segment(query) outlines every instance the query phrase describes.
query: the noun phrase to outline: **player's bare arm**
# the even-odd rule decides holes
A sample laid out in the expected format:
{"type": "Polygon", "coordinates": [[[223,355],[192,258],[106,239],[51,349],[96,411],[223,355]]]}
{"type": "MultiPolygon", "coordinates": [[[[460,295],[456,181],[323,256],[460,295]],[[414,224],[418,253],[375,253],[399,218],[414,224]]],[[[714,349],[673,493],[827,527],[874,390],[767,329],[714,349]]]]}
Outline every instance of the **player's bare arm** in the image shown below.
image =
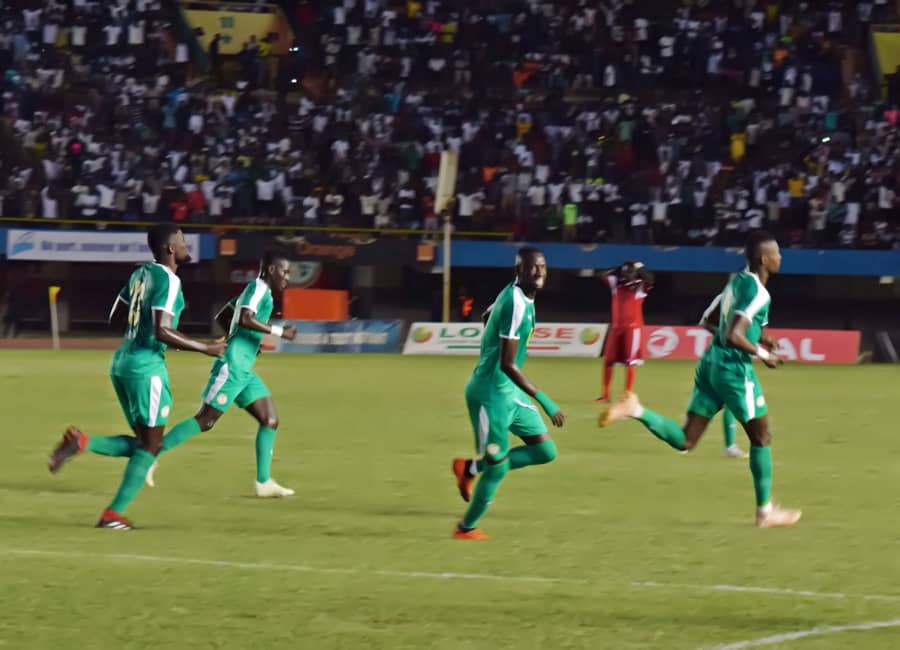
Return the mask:
{"type": "Polygon", "coordinates": [[[227,333],[230,328],[230,324],[233,317],[234,307],[234,303],[229,300],[218,312],[215,316],[215,322],[221,327],[223,331],[227,333]]]}
{"type": "MultiPolygon", "coordinates": [[[[516,356],[518,349],[519,339],[501,338],[501,356],[500,367],[502,372],[518,387],[531,397],[536,397],[540,391],[525,375],[521,370],[516,363],[516,356]]],[[[565,417],[562,411],[558,410],[551,418],[551,420],[555,426],[560,427],[564,425],[565,417]]]]}
{"type": "Polygon", "coordinates": [[[748,340],[746,334],[750,321],[744,316],[736,313],[729,325],[726,337],[727,343],[751,355],[756,355],[770,368],[776,368],[785,362],[778,355],[772,352],[761,345],[755,345],[748,340]]]}
{"type": "Polygon", "coordinates": [[[250,330],[267,334],[272,334],[288,340],[293,340],[296,336],[297,330],[296,326],[291,325],[283,327],[276,325],[272,325],[259,321],[255,316],[255,312],[248,308],[242,308],[239,320],[240,326],[250,330]]]}
{"type": "Polygon", "coordinates": [[[225,342],[216,342],[204,343],[186,336],[176,329],[173,325],[173,318],[171,314],[162,310],[155,310],[154,315],[154,334],[157,340],[167,345],[180,350],[199,352],[214,357],[222,357],[225,350],[225,342]]]}

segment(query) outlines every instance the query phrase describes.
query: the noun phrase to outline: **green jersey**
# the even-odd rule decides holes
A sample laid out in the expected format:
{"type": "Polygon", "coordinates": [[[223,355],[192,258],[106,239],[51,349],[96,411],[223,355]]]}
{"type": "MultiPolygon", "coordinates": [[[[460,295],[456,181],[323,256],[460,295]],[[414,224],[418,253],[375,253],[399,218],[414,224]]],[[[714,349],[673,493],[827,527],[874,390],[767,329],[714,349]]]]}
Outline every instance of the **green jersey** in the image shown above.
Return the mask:
{"type": "Polygon", "coordinates": [[[270,288],[266,282],[259,277],[246,286],[242,293],[234,301],[234,310],[228,334],[228,342],[224,358],[232,369],[237,371],[249,370],[254,364],[264,333],[245,328],[240,325],[240,315],[243,310],[250,310],[260,322],[267,323],[273,312],[274,303],[270,288]]]}
{"type": "Polygon", "coordinates": [[[533,299],[527,298],[521,288],[511,283],[500,292],[490,310],[490,315],[484,330],[480,348],[480,357],[477,365],[473,372],[473,379],[481,384],[505,391],[513,391],[516,386],[500,368],[501,356],[501,339],[519,340],[515,363],[521,368],[527,358],[527,346],[535,327],[535,311],[533,299]]]}
{"type": "Polygon", "coordinates": [[[180,279],[170,268],[157,263],[146,263],[132,273],[127,283],[119,293],[117,300],[128,306],[127,325],[124,340],[114,355],[110,373],[118,376],[151,374],[161,366],[165,366],[165,351],[167,346],[155,337],[154,312],[161,311],[171,314],[173,327],[177,327],[185,304],[180,279]]]}
{"type": "Polygon", "coordinates": [[[735,315],[741,315],[748,319],[750,323],[746,332],[746,337],[752,344],[757,345],[763,333],[763,329],[768,323],[769,309],[771,301],[770,295],[758,276],[746,269],[731,278],[721,295],[719,325],[707,354],[712,361],[722,365],[750,364],[753,359],[751,355],[728,344],[726,339],[729,326],[735,315]]]}

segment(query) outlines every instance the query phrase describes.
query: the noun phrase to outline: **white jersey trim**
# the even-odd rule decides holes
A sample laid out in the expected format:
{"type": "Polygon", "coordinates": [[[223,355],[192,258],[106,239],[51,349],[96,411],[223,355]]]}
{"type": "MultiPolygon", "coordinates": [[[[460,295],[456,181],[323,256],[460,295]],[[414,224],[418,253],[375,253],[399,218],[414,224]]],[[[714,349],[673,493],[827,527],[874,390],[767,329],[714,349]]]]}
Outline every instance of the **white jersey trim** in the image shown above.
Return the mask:
{"type": "Polygon", "coordinates": [[[167,298],[164,307],[156,306],[152,307],[152,311],[164,311],[174,317],[175,302],[181,287],[181,282],[179,277],[169,268],[161,264],[156,265],[160,267],[167,273],[169,281],[167,298]]]}
{"type": "Polygon", "coordinates": [[[757,288],[757,294],[745,310],[735,310],[736,314],[743,316],[752,322],[753,319],[758,313],[770,300],[770,294],[761,282],[756,274],[748,271],[745,272],[755,280],[757,288]]]}
{"type": "Polygon", "coordinates": [[[518,330],[524,319],[526,311],[526,303],[527,299],[522,291],[518,286],[513,286],[513,310],[510,327],[509,331],[505,334],[501,334],[501,337],[514,340],[519,340],[518,330]]]}
{"type": "Polygon", "coordinates": [[[240,308],[248,310],[255,315],[258,311],[259,305],[268,290],[268,285],[260,278],[256,278],[254,292],[252,295],[248,304],[240,308]]]}

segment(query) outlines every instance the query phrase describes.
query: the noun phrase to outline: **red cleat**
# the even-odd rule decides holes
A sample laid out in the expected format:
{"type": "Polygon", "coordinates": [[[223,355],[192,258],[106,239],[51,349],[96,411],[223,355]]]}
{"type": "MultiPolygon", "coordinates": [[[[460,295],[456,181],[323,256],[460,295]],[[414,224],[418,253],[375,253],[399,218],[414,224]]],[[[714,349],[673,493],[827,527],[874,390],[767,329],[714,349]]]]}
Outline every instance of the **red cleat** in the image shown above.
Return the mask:
{"type": "Polygon", "coordinates": [[[458,540],[479,541],[490,541],[490,537],[485,534],[482,530],[478,528],[466,529],[462,528],[461,524],[458,524],[453,534],[453,538],[458,540]]]}
{"type": "Polygon", "coordinates": [[[55,473],[70,459],[83,451],[87,447],[88,437],[75,427],[71,425],[64,434],[61,440],[54,449],[49,458],[48,465],[50,473],[55,473]]]}
{"type": "Polygon", "coordinates": [[[604,394],[594,400],[593,399],[594,403],[606,403],[610,401],[609,395],[608,394],[604,394]]]}
{"type": "Polygon", "coordinates": [[[469,468],[473,459],[455,458],[452,464],[452,471],[455,476],[460,495],[465,502],[469,502],[471,499],[475,476],[469,473],[469,468]]]}
{"type": "Polygon", "coordinates": [[[114,511],[107,508],[102,514],[100,519],[96,525],[96,528],[101,528],[125,531],[134,529],[134,526],[124,516],[114,511]]]}

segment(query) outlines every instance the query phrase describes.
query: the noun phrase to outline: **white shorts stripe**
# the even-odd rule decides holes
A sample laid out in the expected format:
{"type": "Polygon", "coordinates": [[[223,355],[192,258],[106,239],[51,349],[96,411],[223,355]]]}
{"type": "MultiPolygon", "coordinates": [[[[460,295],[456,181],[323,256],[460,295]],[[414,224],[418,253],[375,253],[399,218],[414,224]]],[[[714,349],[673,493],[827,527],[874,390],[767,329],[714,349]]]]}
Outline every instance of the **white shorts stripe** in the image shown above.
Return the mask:
{"type": "Polygon", "coordinates": [[[148,420],[148,427],[156,427],[157,421],[160,409],[162,386],[162,380],[161,376],[151,376],[150,381],[149,409],[148,420]]]}
{"type": "Polygon", "coordinates": [[[632,345],[629,357],[630,360],[635,360],[639,352],[641,343],[641,329],[632,329],[632,345]]]}
{"type": "Polygon", "coordinates": [[[224,363],[222,366],[204,400],[205,403],[211,405],[217,394],[228,380],[229,374],[228,364],[224,363]]]}
{"type": "Polygon", "coordinates": [[[514,403],[522,407],[537,411],[537,407],[532,403],[527,403],[520,400],[514,398],[514,403]]]}
{"type": "Polygon", "coordinates": [[[745,399],[748,416],[748,420],[755,419],[756,414],[756,410],[754,396],[754,385],[752,381],[746,380],[745,383],[745,399]]]}
{"type": "Polygon", "coordinates": [[[490,429],[490,423],[488,414],[484,406],[479,407],[478,422],[478,455],[483,456],[485,452],[487,436],[488,436],[490,429]]]}

